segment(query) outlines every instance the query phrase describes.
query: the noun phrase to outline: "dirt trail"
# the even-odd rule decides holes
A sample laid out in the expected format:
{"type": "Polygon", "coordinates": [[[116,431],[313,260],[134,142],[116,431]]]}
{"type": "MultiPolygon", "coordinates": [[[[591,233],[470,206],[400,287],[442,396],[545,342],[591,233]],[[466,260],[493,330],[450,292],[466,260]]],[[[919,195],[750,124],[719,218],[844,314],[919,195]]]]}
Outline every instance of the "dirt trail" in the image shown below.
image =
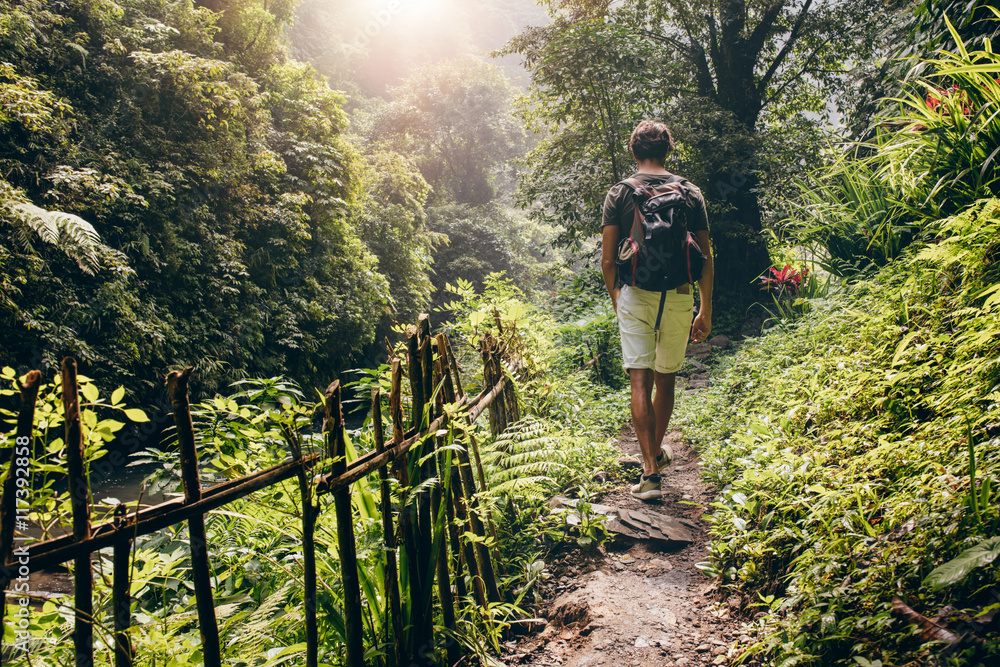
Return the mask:
{"type": "MultiPolygon", "coordinates": [[[[744,603],[737,595],[726,600],[695,564],[707,560],[707,524],[701,519],[716,493],[701,480],[697,453],[683,442],[677,429],[668,433],[664,441],[674,449],[674,460],[663,476],[663,499],[645,503],[630,496],[628,483],[596,501],[613,507],[660,513],[683,519],[696,533],[695,541],[681,550],[659,551],[653,543],[609,543],[592,556],[576,550],[548,564],[555,576],[546,593],[545,618],[550,622],[540,634],[507,646],[509,652],[502,658],[507,665],[590,667],[605,665],[636,667],[701,666],[728,664],[730,647],[740,636],[740,623],[732,618],[744,603]]],[[[618,439],[623,455],[637,454],[640,448],[630,426],[618,439]]]]}

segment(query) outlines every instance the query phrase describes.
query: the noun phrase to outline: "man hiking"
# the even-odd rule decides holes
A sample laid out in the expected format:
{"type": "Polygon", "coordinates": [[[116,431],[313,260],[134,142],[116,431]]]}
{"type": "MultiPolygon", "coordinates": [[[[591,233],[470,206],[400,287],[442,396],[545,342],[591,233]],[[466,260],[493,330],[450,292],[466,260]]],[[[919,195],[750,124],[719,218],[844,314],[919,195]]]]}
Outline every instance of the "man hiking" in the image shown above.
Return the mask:
{"type": "Polygon", "coordinates": [[[630,376],[632,417],[641,451],[643,474],[631,493],[642,501],[662,497],[660,471],[669,465],[672,455],[661,446],[673,411],[676,373],[683,363],[689,336],[695,342],[705,341],[711,331],[713,264],[704,196],[695,185],[665,170],[665,159],[675,146],[667,125],[657,121],[642,120],[631,134],[630,148],[638,167],[634,175],[610,189],[603,207],[602,270],[620,328],[624,367],[630,376]],[[692,283],[697,281],[700,295],[700,308],[692,323],[693,302],[692,283]]]}

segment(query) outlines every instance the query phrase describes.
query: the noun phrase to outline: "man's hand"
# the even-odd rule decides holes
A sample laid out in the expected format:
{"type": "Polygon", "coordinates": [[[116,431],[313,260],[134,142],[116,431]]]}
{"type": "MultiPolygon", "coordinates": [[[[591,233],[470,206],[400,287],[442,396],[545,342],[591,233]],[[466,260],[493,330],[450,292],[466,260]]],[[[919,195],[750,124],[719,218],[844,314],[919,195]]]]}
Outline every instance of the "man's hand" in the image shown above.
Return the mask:
{"type": "Polygon", "coordinates": [[[691,332],[691,340],[696,343],[705,341],[712,330],[711,321],[711,316],[704,311],[700,311],[693,321],[691,332]]]}
{"type": "Polygon", "coordinates": [[[618,299],[620,294],[620,289],[614,289],[610,291],[611,298],[614,312],[617,314],[618,299]]]}

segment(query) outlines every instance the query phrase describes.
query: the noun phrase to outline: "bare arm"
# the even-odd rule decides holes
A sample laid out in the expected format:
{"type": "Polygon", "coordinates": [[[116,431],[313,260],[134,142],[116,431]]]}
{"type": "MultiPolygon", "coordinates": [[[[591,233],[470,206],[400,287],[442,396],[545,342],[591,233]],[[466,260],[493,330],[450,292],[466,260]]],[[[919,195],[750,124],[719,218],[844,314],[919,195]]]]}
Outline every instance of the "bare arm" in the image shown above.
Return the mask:
{"type": "Polygon", "coordinates": [[[618,225],[608,225],[603,227],[602,236],[602,253],[601,266],[605,284],[612,301],[613,308],[617,313],[617,303],[619,290],[615,288],[615,283],[617,267],[615,262],[620,233],[618,225]]]}
{"type": "Polygon", "coordinates": [[[700,230],[695,232],[698,244],[707,258],[703,268],[702,275],[698,282],[700,301],[699,311],[692,324],[691,337],[694,342],[700,342],[706,340],[711,331],[712,299],[714,275],[714,262],[708,230],[700,230]]]}

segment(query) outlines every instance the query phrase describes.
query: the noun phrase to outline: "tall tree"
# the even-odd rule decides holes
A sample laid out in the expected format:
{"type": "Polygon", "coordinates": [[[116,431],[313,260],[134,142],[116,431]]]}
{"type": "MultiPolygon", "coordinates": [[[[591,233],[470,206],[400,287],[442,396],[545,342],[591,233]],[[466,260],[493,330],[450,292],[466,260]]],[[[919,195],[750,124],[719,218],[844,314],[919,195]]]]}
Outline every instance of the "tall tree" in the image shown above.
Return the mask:
{"type": "Polygon", "coordinates": [[[769,145],[789,138],[773,130],[778,124],[801,124],[804,114],[821,117],[829,112],[831,100],[847,86],[851,64],[874,52],[879,18],[887,9],[878,0],[836,1],[792,0],[626,0],[621,4],[604,0],[550,0],[553,24],[528,31],[510,42],[504,51],[522,54],[538,101],[534,120],[552,134],[534,155],[533,171],[522,193],[523,198],[542,205],[542,215],[553,215],[567,225],[570,238],[596,232],[605,187],[628,174],[632,167],[627,151],[628,131],[645,115],[659,116],[673,126],[684,147],[674,162],[703,187],[712,210],[717,257],[716,281],[728,289],[744,287],[769,265],[759,190],[766,182],[769,145]],[[575,206],[555,199],[572,194],[575,206]]]}

